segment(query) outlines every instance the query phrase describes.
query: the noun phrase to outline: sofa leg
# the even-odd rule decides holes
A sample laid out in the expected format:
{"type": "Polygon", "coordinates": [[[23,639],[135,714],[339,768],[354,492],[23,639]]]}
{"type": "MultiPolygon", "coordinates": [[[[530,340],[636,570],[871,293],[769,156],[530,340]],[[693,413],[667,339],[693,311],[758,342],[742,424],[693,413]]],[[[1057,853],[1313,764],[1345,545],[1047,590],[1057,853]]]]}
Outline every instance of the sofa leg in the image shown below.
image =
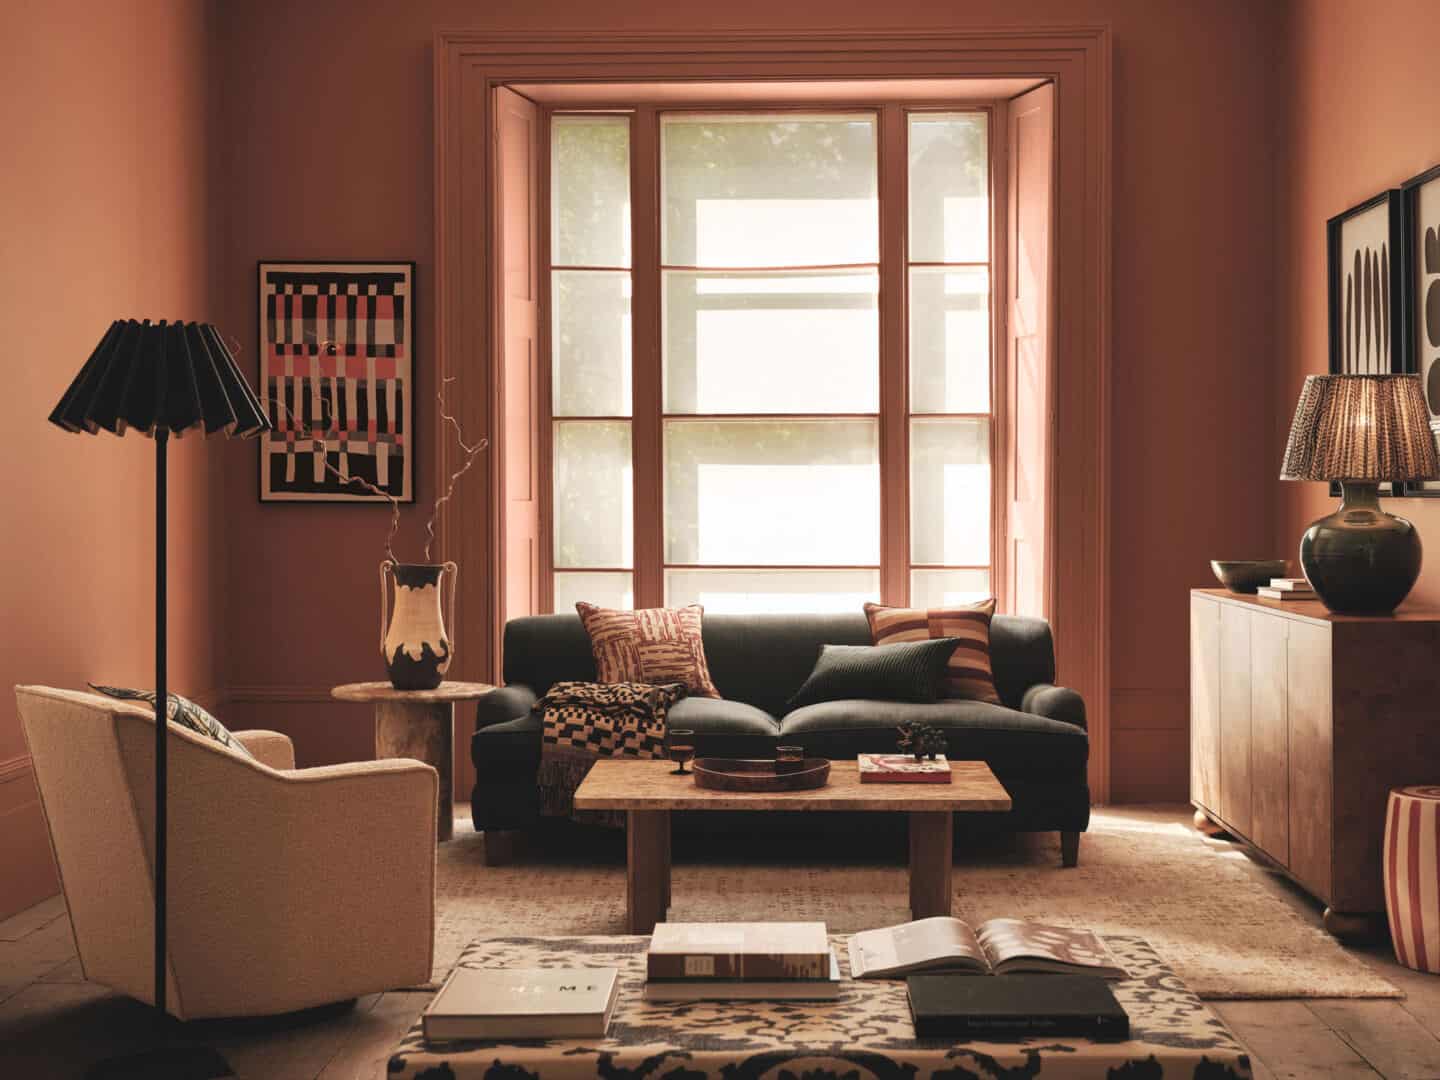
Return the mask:
{"type": "Polygon", "coordinates": [[[1061,831],[1060,835],[1061,841],[1062,866],[1066,868],[1074,868],[1078,863],[1080,831],[1061,831]]]}
{"type": "Polygon", "coordinates": [[[512,863],[522,842],[522,832],[510,830],[487,830],[483,832],[484,842],[484,866],[502,866],[512,863]]]}

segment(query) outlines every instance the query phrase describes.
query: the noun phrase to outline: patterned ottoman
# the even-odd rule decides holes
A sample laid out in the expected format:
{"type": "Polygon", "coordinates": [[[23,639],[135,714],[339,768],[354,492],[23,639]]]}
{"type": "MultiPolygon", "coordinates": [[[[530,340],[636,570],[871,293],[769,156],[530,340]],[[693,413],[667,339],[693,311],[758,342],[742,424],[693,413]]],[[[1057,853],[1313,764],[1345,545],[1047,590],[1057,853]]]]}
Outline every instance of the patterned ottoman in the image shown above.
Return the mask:
{"type": "MultiPolygon", "coordinates": [[[[417,1022],[389,1062],[389,1076],[428,1080],[503,1080],[606,1077],[663,1080],[778,1080],[782,1078],[878,1080],[1016,1078],[1110,1078],[1114,1080],[1228,1080],[1252,1076],[1248,1055],[1221,1023],[1163,964],[1149,946],[1139,938],[1107,937],[1108,943],[1131,977],[1114,985],[1116,995],[1131,1017],[1132,1039],[1124,1044],[1048,1039],[958,1043],[914,1038],[903,981],[847,981],[838,1002],[647,1003],[643,1000],[646,936],[625,937],[501,938],[477,942],[466,949],[459,963],[476,967],[616,966],[621,972],[621,991],[607,1039],[595,1041],[474,1042],[427,1046],[417,1022]]],[[[836,937],[843,973],[849,976],[844,937],[836,937]]]]}
{"type": "Polygon", "coordinates": [[[1440,785],[1415,785],[1389,791],[1383,853],[1384,883],[1388,921],[1396,959],[1403,965],[1423,972],[1440,973],[1440,785]]]}

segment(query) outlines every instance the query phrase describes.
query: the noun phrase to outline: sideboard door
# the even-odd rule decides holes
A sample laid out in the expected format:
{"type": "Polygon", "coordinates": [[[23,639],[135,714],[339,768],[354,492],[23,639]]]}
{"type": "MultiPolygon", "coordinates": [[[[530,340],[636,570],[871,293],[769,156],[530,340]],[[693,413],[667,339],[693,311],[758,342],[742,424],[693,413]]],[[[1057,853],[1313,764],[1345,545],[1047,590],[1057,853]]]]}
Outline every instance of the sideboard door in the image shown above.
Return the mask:
{"type": "Polygon", "coordinates": [[[1190,647],[1191,677],[1190,740],[1190,795],[1193,802],[1219,814],[1220,778],[1219,744],[1220,740],[1220,603],[1192,595],[1190,647]]]}
{"type": "Polygon", "coordinates": [[[1290,857],[1288,675],[1287,640],[1291,619],[1257,611],[1251,613],[1251,734],[1252,841],[1282,866],[1288,867],[1290,857]]]}
{"type": "MultiPolygon", "coordinates": [[[[1290,746],[1289,773],[1290,847],[1289,869],[1292,875],[1315,895],[1325,898],[1332,896],[1333,776],[1335,765],[1333,753],[1331,627],[1296,623],[1290,627],[1288,645],[1288,710],[1290,746]]],[[[1380,806],[1375,806],[1375,820],[1381,820],[1380,806]]]]}
{"type": "Polygon", "coordinates": [[[1248,836],[1252,830],[1251,633],[1252,613],[1244,608],[1220,603],[1219,645],[1220,649],[1219,725],[1219,814],[1226,825],[1248,836]]]}

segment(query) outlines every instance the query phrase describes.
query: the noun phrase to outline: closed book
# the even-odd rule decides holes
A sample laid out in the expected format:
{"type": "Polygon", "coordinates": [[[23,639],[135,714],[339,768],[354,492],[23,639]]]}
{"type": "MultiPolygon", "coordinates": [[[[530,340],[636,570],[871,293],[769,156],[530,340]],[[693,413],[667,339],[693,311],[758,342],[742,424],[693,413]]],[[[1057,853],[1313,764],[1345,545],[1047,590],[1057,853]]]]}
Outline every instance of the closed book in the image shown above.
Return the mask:
{"type": "Polygon", "coordinates": [[[648,981],[643,995],[647,1001],[667,1002],[745,1000],[804,1001],[826,1001],[839,999],[842,981],[837,957],[832,950],[830,977],[823,980],[786,980],[764,981],[692,979],[648,981]]]}
{"type": "Polygon", "coordinates": [[[499,1040],[538,1038],[600,1038],[605,1035],[617,996],[619,982],[617,968],[535,969],[484,969],[459,967],[453,971],[422,1016],[423,1033],[428,1041],[499,1040]]]}
{"type": "Polygon", "coordinates": [[[1313,591],[1308,579],[1301,577],[1299,578],[1274,578],[1270,579],[1268,587],[1285,591],[1313,591]]]}
{"type": "Polygon", "coordinates": [[[697,979],[734,980],[824,980],[830,975],[831,952],[824,922],[693,923],[664,922],[655,926],[647,956],[647,977],[652,980],[697,979]]]}
{"type": "Polygon", "coordinates": [[[938,755],[934,760],[926,759],[918,761],[912,755],[898,754],[877,754],[861,753],[857,757],[859,779],[863,783],[952,783],[952,773],[950,764],[944,755],[938,755]]]}
{"type": "Polygon", "coordinates": [[[1077,1037],[1108,1041],[1129,1038],[1129,1018],[1102,977],[1079,975],[1014,975],[1003,978],[978,979],[962,975],[928,974],[908,976],[907,987],[916,1038],[981,1038],[1034,1036],[1077,1037]]]}
{"type": "Polygon", "coordinates": [[[1256,590],[1259,596],[1269,599],[1294,601],[1315,599],[1316,595],[1312,589],[1281,589],[1270,587],[1261,587],[1256,590]]]}

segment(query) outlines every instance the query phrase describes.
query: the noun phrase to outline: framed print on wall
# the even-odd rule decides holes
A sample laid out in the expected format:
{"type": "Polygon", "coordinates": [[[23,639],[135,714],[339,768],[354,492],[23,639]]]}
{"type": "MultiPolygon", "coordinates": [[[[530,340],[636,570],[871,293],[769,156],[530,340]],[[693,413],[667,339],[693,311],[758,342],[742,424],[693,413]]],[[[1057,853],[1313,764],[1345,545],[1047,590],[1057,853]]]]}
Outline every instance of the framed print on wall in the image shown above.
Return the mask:
{"type": "Polygon", "coordinates": [[[274,429],[259,440],[259,498],[265,502],[414,502],[414,262],[259,262],[258,269],[260,392],[274,429]]]}
{"type": "MultiPolygon", "coordinates": [[[[1405,341],[1405,370],[1420,373],[1432,433],[1440,438],[1440,164],[1402,184],[1402,265],[1405,341]]],[[[1406,484],[1405,494],[1440,497],[1440,481],[1419,481],[1406,484]]]]}

